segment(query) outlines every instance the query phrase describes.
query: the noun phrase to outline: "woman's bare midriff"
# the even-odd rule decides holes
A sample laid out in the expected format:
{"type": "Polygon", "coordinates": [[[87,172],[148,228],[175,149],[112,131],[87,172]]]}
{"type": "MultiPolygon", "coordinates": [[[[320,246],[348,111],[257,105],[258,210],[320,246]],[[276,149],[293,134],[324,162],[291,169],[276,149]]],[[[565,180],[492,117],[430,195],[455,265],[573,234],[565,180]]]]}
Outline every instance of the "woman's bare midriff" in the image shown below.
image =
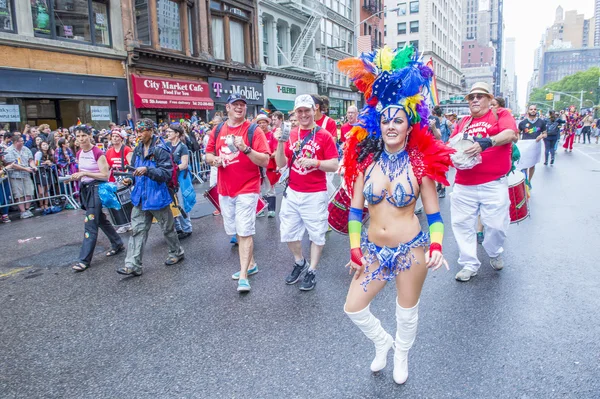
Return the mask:
{"type": "Polygon", "coordinates": [[[371,242],[378,246],[396,247],[401,243],[405,243],[413,239],[421,230],[420,222],[414,214],[416,201],[405,207],[401,208],[395,207],[385,200],[380,203],[369,207],[369,211],[370,217],[368,231],[368,237],[371,242]]]}

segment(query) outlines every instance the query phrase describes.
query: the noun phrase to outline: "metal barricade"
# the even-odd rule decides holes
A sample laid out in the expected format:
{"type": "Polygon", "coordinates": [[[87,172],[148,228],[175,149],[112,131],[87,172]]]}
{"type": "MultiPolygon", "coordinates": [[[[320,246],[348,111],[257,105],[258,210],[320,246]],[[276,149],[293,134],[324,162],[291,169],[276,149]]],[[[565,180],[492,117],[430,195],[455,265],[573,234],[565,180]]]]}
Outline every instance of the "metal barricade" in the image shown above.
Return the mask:
{"type": "Polygon", "coordinates": [[[206,163],[205,159],[204,150],[194,152],[190,152],[189,163],[189,167],[193,177],[193,180],[195,180],[202,184],[203,183],[209,180],[210,173],[211,167],[206,163]]]}
{"type": "Polygon", "coordinates": [[[63,200],[75,209],[79,209],[79,205],[75,198],[78,194],[78,186],[77,182],[72,182],[60,175],[55,165],[50,166],[43,165],[38,168],[36,172],[29,173],[27,177],[17,178],[13,178],[10,173],[6,176],[0,178],[0,208],[25,204],[33,203],[41,208],[55,206],[55,201],[63,200]],[[22,197],[15,197],[16,193],[24,192],[22,197]]]}

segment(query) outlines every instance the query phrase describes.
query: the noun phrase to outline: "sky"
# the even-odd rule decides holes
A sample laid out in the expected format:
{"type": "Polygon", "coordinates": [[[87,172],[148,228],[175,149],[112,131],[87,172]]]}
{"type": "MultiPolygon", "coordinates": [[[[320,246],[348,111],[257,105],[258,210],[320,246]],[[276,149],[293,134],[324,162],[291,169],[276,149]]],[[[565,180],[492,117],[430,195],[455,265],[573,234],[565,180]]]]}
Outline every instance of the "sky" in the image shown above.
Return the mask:
{"type": "Polygon", "coordinates": [[[593,17],[594,7],[594,0],[504,0],[505,37],[516,37],[516,70],[518,90],[518,99],[519,105],[523,110],[526,103],[527,85],[531,77],[533,70],[534,53],[546,29],[554,23],[556,9],[559,5],[563,7],[564,11],[576,10],[584,14],[586,19],[593,17]]]}

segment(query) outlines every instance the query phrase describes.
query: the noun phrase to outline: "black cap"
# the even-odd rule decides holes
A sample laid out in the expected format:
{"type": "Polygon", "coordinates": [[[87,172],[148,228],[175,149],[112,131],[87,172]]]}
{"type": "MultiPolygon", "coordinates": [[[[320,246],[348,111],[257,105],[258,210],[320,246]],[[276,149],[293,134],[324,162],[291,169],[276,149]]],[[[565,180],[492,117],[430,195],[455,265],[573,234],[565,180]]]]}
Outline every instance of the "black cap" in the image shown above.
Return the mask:
{"type": "Polygon", "coordinates": [[[228,104],[232,104],[234,102],[238,101],[242,101],[246,104],[247,104],[247,100],[246,97],[238,93],[233,93],[228,97],[227,102],[228,104]]]}

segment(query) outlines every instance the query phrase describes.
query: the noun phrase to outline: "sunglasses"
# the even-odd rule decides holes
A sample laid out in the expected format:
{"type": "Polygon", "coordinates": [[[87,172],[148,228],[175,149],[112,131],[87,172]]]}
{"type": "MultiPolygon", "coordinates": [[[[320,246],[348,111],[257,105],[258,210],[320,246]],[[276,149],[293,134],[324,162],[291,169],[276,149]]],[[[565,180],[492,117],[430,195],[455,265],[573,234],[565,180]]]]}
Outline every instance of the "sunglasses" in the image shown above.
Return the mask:
{"type": "Polygon", "coordinates": [[[486,95],[478,93],[479,94],[471,94],[467,96],[467,101],[473,101],[474,99],[481,100],[483,98],[487,97],[486,95]]]}

